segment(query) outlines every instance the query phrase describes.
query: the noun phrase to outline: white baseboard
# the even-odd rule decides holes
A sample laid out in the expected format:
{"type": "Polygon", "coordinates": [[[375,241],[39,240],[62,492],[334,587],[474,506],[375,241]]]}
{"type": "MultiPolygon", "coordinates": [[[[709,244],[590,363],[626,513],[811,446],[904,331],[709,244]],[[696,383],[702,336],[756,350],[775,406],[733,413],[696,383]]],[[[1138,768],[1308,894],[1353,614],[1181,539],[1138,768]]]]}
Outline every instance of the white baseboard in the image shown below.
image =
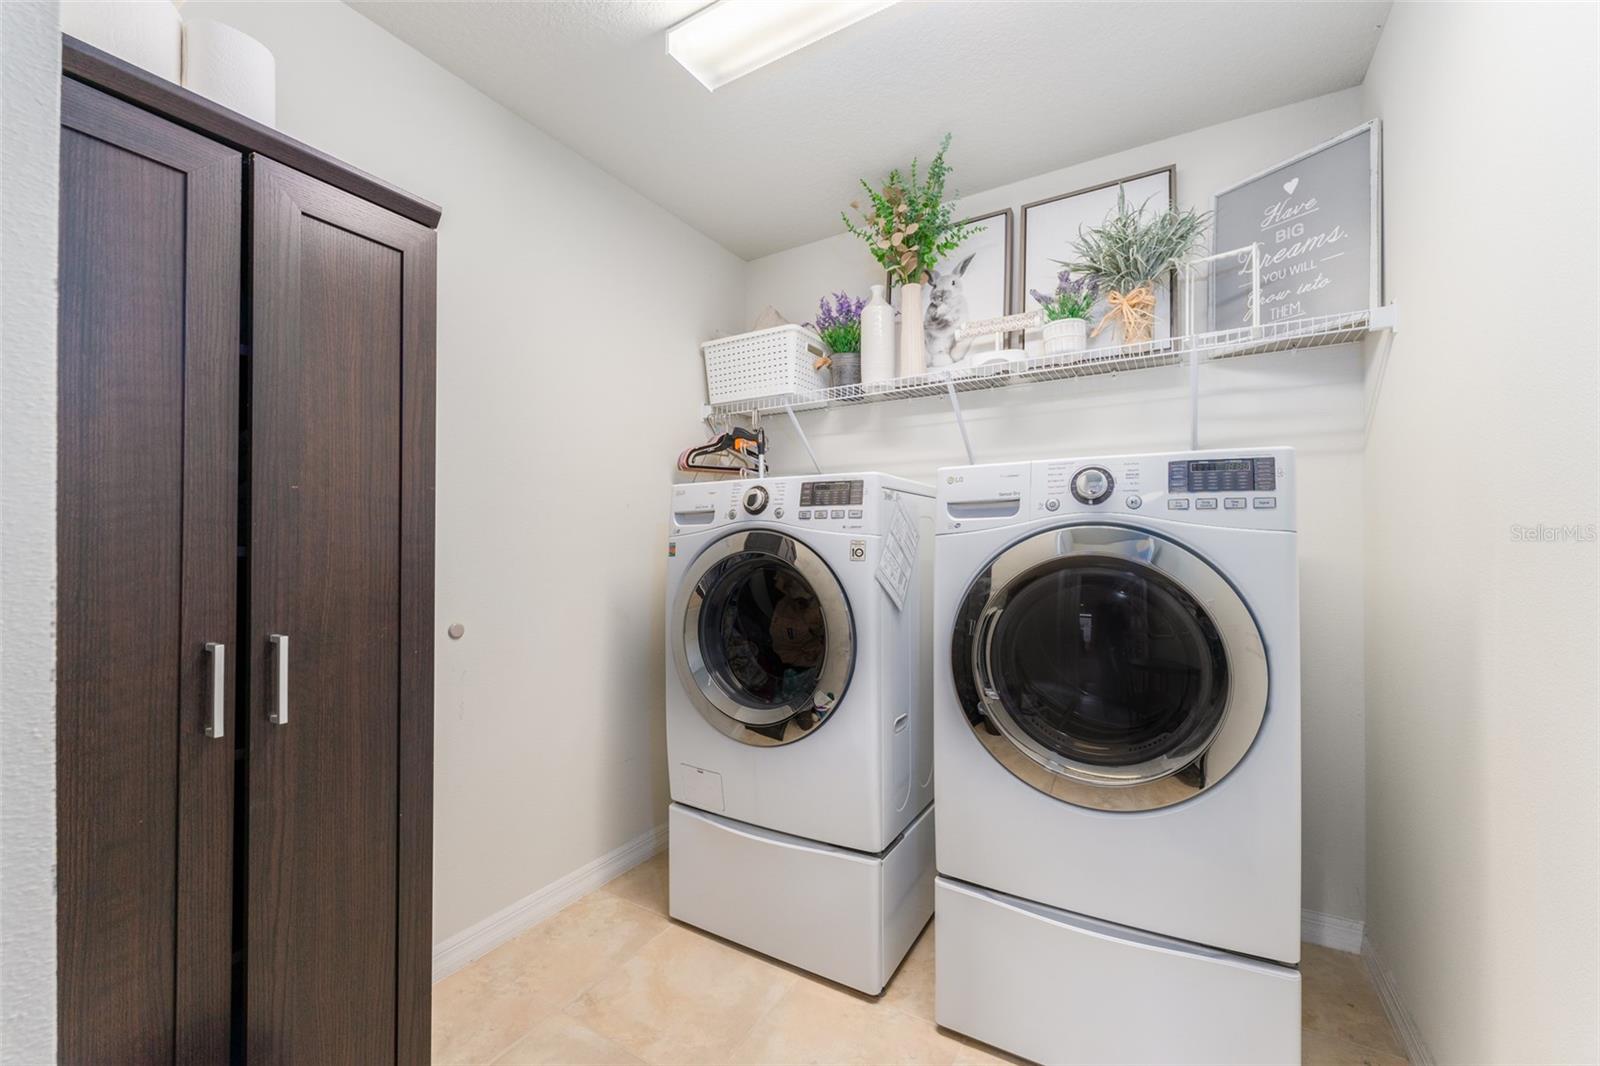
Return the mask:
{"type": "MultiPolygon", "coordinates": [[[[662,824],[434,946],[431,977],[435,983],[554,914],[588,893],[666,849],[668,837],[667,824],[662,824]]],[[[1302,912],[1302,940],[1332,949],[1367,956],[1369,969],[1373,964],[1362,921],[1306,910],[1302,912]]],[[[1383,997],[1385,985],[1374,972],[1374,979],[1383,997]]],[[[1391,1005],[1385,998],[1386,1011],[1391,1005]]]]}
{"type": "Polygon", "coordinates": [[[535,925],[554,915],[583,896],[662,851],[667,845],[668,829],[666,824],[661,824],[616,849],[569,873],[483,920],[435,945],[432,957],[432,981],[437,982],[535,925]]]}
{"type": "Polygon", "coordinates": [[[1357,920],[1303,909],[1301,937],[1303,941],[1356,955],[1362,951],[1364,923],[1357,920]]]}
{"type": "Polygon", "coordinates": [[[1361,953],[1381,1003],[1390,1022],[1405,1050],[1412,1066],[1434,1066],[1436,1061],[1422,1037],[1420,1029],[1403,999],[1394,977],[1370,937],[1364,937],[1361,953]]]}

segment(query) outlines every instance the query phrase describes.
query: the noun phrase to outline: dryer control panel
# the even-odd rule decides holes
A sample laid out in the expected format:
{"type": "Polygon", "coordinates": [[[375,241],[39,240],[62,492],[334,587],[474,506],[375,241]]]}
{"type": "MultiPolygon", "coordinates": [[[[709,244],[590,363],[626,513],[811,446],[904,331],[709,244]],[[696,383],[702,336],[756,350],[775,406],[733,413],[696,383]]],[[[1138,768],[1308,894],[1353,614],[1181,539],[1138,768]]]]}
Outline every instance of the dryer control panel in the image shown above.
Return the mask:
{"type": "Polygon", "coordinates": [[[1295,529],[1293,451],[1284,447],[1259,449],[1057,459],[941,469],[937,482],[937,530],[951,532],[1039,519],[1084,516],[1120,517],[1123,521],[1150,519],[1242,528],[1288,530],[1295,529]]]}

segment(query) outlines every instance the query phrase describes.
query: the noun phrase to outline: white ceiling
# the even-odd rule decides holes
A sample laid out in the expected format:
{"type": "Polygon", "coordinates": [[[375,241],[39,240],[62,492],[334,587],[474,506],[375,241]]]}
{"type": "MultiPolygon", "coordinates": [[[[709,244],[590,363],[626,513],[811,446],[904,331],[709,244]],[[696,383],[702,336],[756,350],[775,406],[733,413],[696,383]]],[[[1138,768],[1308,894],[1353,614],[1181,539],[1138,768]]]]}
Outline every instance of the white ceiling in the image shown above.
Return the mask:
{"type": "Polygon", "coordinates": [[[664,30],[704,5],[706,0],[416,3],[350,0],[363,14],[736,253],[749,259],[840,232],[839,212],[857,194],[856,177],[875,177],[919,154],[926,160],[945,131],[954,133],[952,190],[979,191],[1193,129],[1361,83],[1390,5],[1386,2],[904,2],[710,94],[665,53],[664,30]]]}

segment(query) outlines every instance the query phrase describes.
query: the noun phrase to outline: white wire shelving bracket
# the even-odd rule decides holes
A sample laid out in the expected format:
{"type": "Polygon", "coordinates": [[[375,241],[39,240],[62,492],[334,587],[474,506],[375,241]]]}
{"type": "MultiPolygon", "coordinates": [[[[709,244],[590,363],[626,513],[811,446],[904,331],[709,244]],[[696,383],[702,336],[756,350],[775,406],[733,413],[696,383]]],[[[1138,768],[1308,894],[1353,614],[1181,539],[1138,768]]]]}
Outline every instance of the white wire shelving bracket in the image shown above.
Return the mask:
{"type": "Polygon", "coordinates": [[[1259,322],[1259,244],[1219,253],[1194,262],[1185,272],[1186,332],[1177,337],[1082,352],[995,362],[974,368],[940,369],[868,384],[853,384],[704,406],[702,414],[710,420],[785,412],[815,470],[822,470],[798,416],[799,412],[848,408],[899,400],[940,397],[949,401],[969,463],[977,462],[957,394],[1174,366],[1187,366],[1191,446],[1200,447],[1200,367],[1206,363],[1255,355],[1320,348],[1357,342],[1380,333],[1382,337],[1368,390],[1368,423],[1375,405],[1376,384],[1386,366],[1390,342],[1400,323],[1396,304],[1336,314],[1264,323],[1259,322]],[[1252,257],[1251,324],[1228,329],[1197,331],[1193,278],[1213,261],[1248,254],[1252,257]]]}
{"type": "Polygon", "coordinates": [[[816,473],[822,473],[822,469],[811,446],[808,438],[791,404],[785,404],[784,409],[816,473]]]}

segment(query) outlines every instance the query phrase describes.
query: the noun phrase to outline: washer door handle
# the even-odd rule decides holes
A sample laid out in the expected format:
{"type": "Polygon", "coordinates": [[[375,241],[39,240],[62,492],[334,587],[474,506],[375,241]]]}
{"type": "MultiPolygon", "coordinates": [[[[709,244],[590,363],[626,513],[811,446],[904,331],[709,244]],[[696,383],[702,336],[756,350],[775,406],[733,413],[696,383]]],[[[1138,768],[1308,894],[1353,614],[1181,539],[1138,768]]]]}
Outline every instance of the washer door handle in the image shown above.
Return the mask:
{"type": "Polygon", "coordinates": [[[974,679],[980,692],[985,699],[998,702],[1001,698],[993,683],[990,662],[995,625],[1003,608],[992,606],[985,608],[980,616],[974,633],[973,644],[973,664],[974,679]]]}

